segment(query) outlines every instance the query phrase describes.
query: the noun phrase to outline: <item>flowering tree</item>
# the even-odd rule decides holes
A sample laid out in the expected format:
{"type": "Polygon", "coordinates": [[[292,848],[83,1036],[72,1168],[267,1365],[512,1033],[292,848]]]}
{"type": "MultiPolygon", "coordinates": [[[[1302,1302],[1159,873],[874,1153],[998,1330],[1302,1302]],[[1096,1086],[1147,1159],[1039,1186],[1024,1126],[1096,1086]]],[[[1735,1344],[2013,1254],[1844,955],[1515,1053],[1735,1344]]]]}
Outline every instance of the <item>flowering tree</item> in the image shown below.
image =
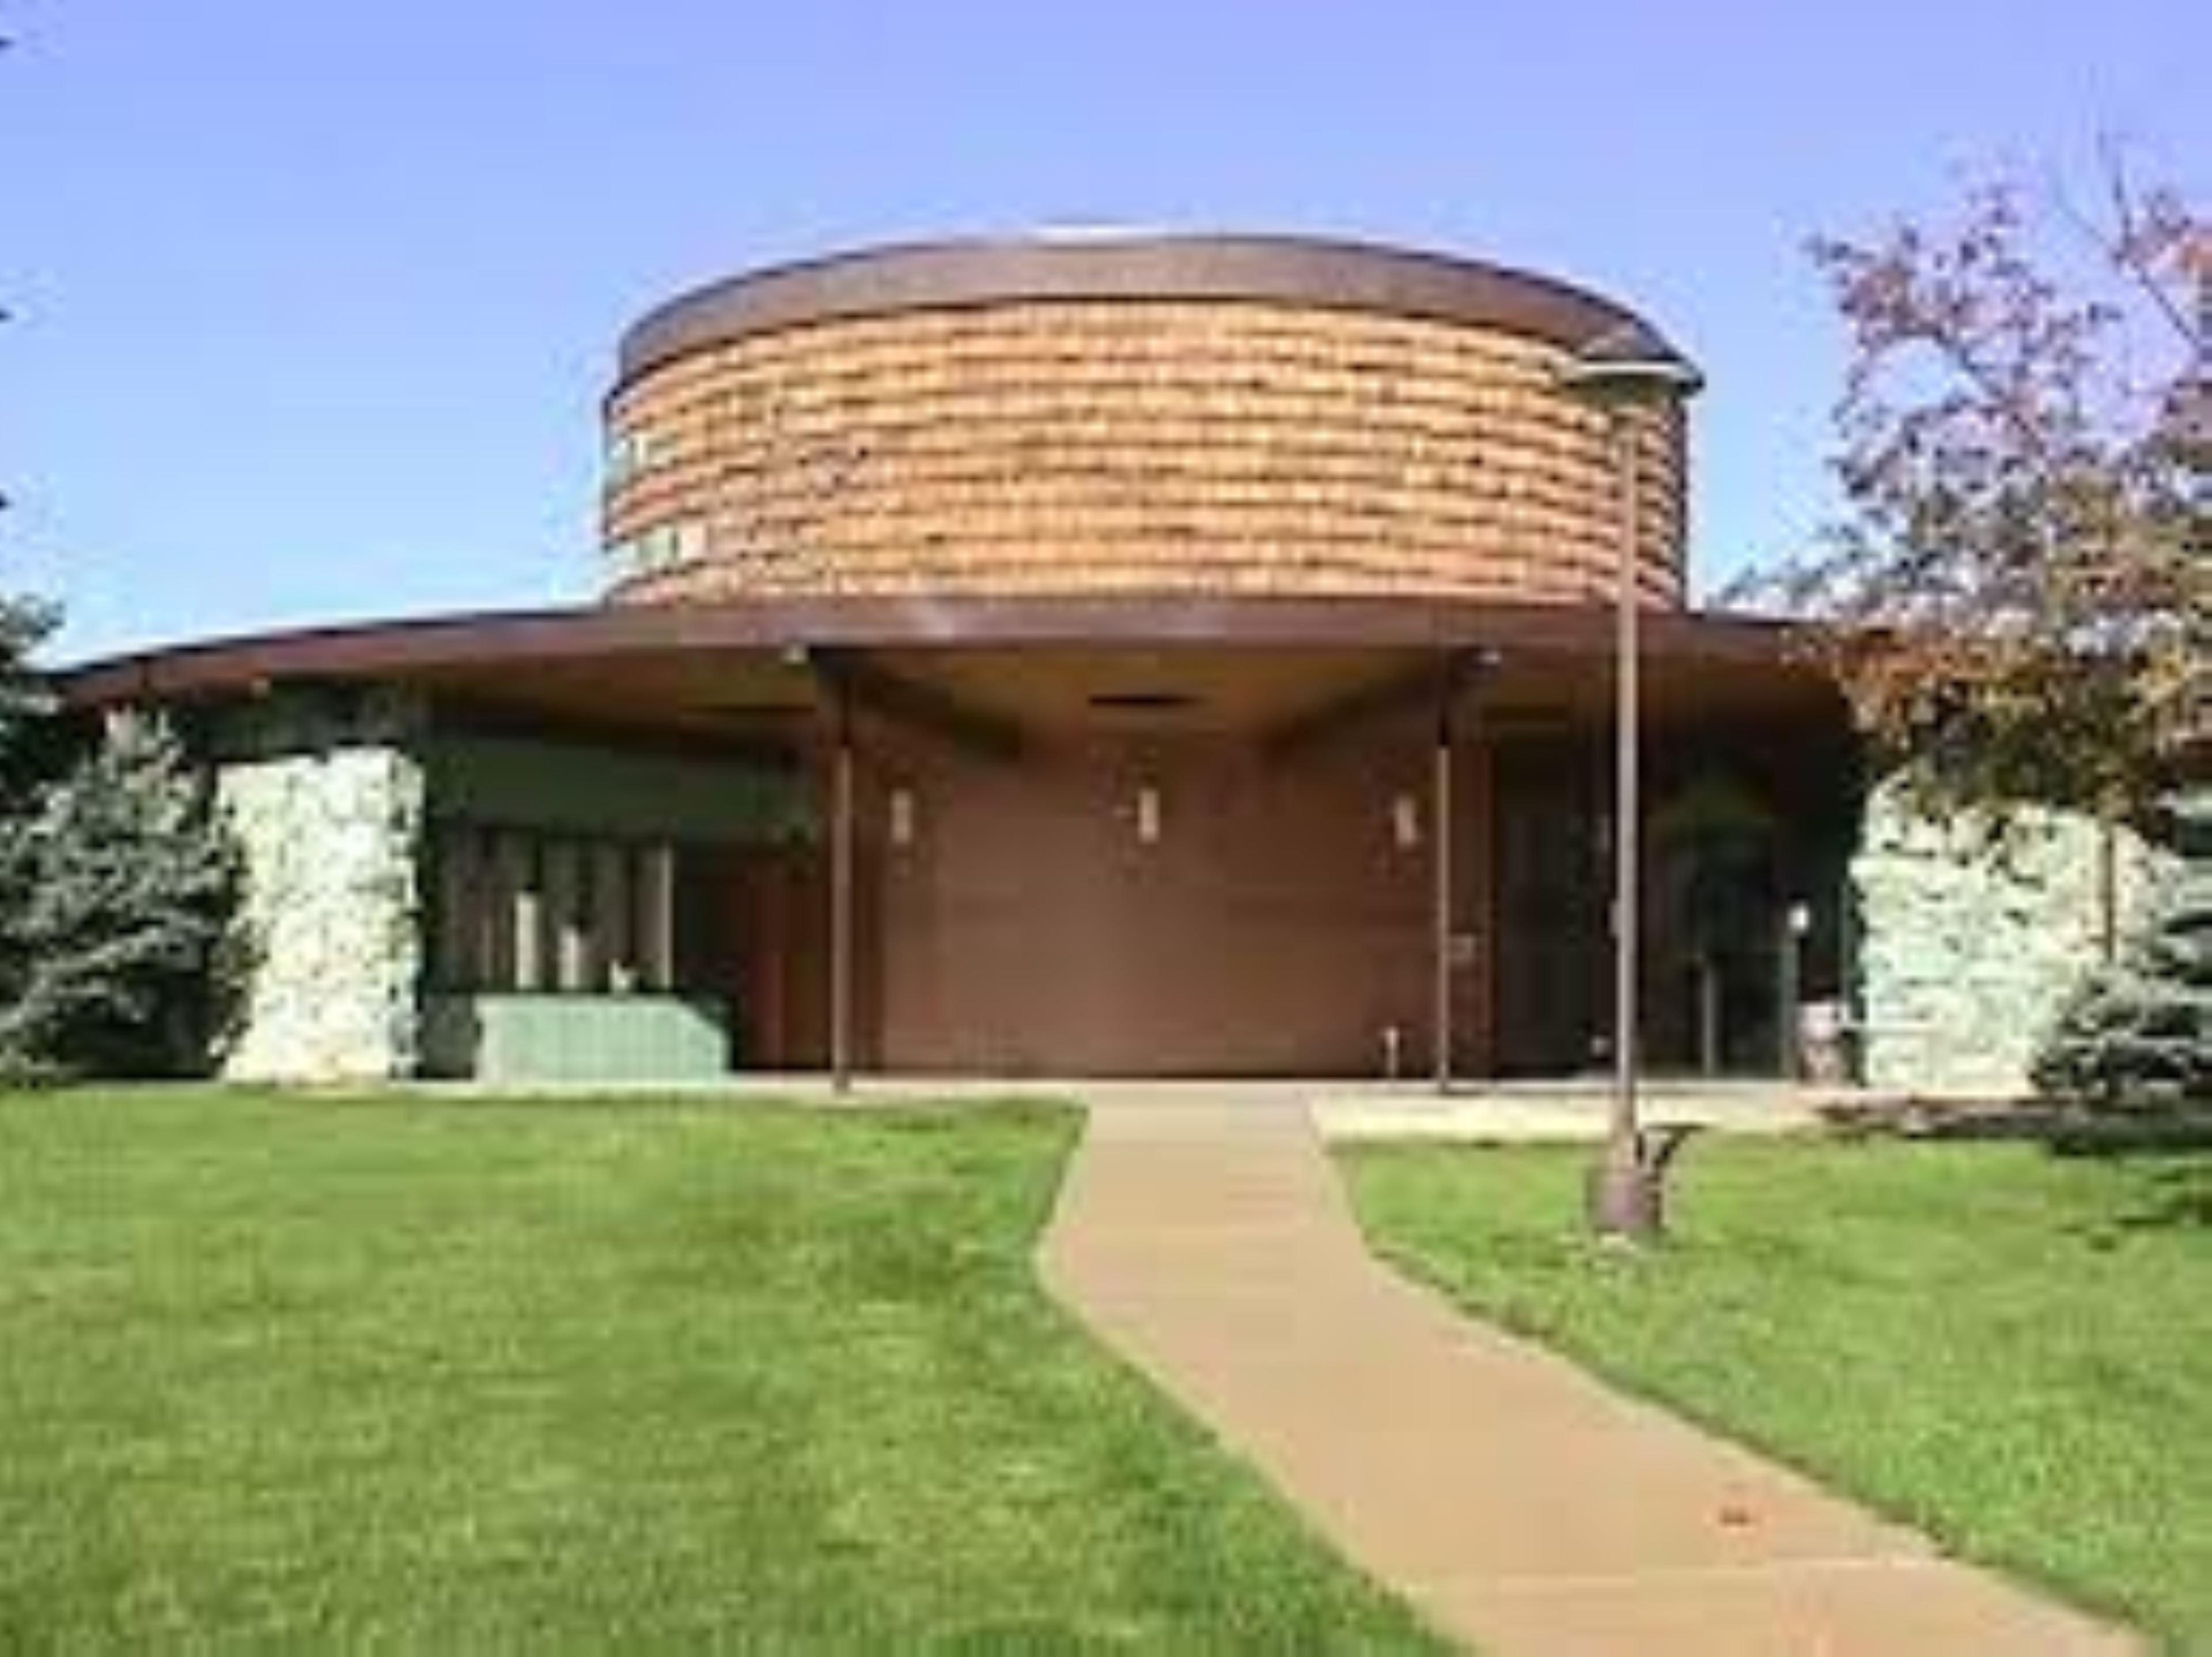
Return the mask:
{"type": "Polygon", "coordinates": [[[1975,192],[1954,222],[1936,229],[1905,223],[1869,242],[1826,237],[1812,245],[1849,333],[1848,371],[1837,410],[1837,471],[1850,512],[1810,556],[1753,578],[1753,589],[1834,623],[1841,674],[1880,760],[1933,809],[2005,808],[2029,800],[2135,816],[2172,783],[2179,758],[2212,735],[2212,547],[2207,478],[2212,455],[2212,228],[2177,188],[2139,186],[2117,159],[2107,159],[2103,203],[2092,213],[2002,184],[1975,192]]]}

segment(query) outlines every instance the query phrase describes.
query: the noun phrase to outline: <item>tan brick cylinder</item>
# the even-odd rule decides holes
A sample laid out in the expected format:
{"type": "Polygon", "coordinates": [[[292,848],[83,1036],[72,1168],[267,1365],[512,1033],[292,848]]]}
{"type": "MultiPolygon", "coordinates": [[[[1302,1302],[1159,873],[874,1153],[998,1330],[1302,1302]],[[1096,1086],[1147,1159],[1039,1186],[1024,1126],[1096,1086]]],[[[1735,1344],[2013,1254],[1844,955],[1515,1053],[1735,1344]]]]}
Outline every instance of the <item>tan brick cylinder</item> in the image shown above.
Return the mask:
{"type": "MultiPolygon", "coordinates": [[[[638,350],[610,405],[605,527],[611,598],[645,603],[814,594],[1365,594],[1585,602],[1612,591],[1619,555],[1619,477],[1603,416],[1573,401],[1554,382],[1571,348],[1561,331],[1394,311],[1364,295],[1162,292],[958,294],[939,304],[926,289],[870,314],[774,314],[638,350]]],[[[1683,421],[1672,401],[1640,420],[1643,590],[1648,602],[1672,606],[1682,600],[1683,421]]]]}

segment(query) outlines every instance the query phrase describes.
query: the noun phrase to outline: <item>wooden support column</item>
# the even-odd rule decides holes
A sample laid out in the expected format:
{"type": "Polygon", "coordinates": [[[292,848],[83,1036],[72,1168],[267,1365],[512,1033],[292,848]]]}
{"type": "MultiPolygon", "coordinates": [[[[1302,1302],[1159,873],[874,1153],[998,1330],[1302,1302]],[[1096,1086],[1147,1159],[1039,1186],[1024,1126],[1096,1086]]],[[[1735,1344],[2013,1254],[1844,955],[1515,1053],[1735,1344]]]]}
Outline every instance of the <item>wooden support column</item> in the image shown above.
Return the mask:
{"type": "Polygon", "coordinates": [[[1778,1075],[1786,1082],[1802,1080],[1801,1013],[1803,977],[1802,954],[1805,939],[1798,926],[1797,905],[1787,904],[1778,927],[1777,1038],[1776,1063],[1778,1075]]]}
{"type": "Polygon", "coordinates": [[[852,1041],[854,934],[854,763],[851,725],[851,697],[842,681],[833,682],[835,743],[832,769],[830,969],[830,1055],[833,1088],[841,1094],[848,1092],[852,1084],[852,1041]]]}
{"type": "Polygon", "coordinates": [[[1454,752],[1452,704],[1457,676],[1447,670],[1438,693],[1432,779],[1433,884],[1433,1056],[1435,1087],[1440,1095],[1449,1092],[1452,1078],[1453,1006],[1452,960],[1454,895],[1452,784],[1454,752]]]}

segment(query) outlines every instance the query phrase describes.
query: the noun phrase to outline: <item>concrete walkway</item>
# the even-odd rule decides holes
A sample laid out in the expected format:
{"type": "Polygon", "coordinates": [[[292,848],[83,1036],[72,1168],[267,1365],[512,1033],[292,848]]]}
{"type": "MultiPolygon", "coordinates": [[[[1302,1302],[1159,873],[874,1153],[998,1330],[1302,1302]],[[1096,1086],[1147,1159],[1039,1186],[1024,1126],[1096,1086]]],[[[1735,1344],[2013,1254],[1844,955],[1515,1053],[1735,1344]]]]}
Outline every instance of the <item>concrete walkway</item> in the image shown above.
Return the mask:
{"type": "Polygon", "coordinates": [[[1499,1657],[1531,1654],[2102,1654],[2138,1650],[2133,1641],[1985,1574],[1942,1560],[1925,1539],[1828,1496],[1799,1477],[1602,1386],[1566,1363],[1467,1319],[1370,1258],[1304,1109],[1239,1102],[1218,1106],[1095,1092],[1091,1122],[1040,1255],[1045,1282],[1084,1320],[1254,1463],[1351,1559],[1417,1603],[1435,1624],[1499,1657]]]}

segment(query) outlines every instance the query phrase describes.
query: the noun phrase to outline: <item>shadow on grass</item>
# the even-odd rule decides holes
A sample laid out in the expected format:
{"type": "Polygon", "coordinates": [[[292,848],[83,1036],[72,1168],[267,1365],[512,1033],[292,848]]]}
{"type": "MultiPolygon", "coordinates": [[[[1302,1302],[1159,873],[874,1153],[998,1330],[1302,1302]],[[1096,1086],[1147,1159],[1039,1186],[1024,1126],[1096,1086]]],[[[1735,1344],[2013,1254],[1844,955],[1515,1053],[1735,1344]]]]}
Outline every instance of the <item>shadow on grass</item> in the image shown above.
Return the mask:
{"type": "Polygon", "coordinates": [[[2212,1100],[2170,1100],[2102,1105],[2069,1100],[2014,1102],[1955,1102],[1910,1100],[1832,1105],[1820,1113],[1828,1130],[1844,1138],[1896,1138],[1918,1141],[2021,1142],[2040,1143],[2058,1155],[2189,1154],[2212,1149],[2212,1100]]]}
{"type": "Polygon", "coordinates": [[[2115,1224],[2125,1230],[2190,1228],[2212,1230],[2212,1161],[2162,1167],[2149,1171],[2141,1205],[2118,1217],[2115,1224]]]}
{"type": "MultiPolygon", "coordinates": [[[[1910,1100],[1834,1106],[1822,1114],[1830,1130],[1846,1139],[1893,1139],[1927,1142],[2021,1142],[2040,1145],[2053,1156],[2133,1161],[2140,1203],[2111,1222],[2118,1231],[2212,1228],[2212,1100],[2166,1100],[2106,1106],[2066,1100],[1996,1104],[1960,1104],[1910,1100]]],[[[2107,1228],[2099,1231],[2110,1242],[2107,1228]]]]}
{"type": "Polygon", "coordinates": [[[1069,1098],[1047,1093],[855,1094],[840,1098],[823,1093],[757,1092],[744,1089],[674,1088],[665,1090],[616,1086],[539,1088],[524,1085],[507,1089],[489,1084],[465,1086],[309,1088],[261,1087],[225,1089],[240,1099],[313,1110],[404,1111],[465,1117],[472,1112],[531,1114],[679,1114],[708,1116],[782,1115],[800,1118],[908,1121],[919,1124],[956,1122],[977,1114],[1054,1118],[1074,1115],[1079,1107],[1069,1098]]]}
{"type": "Polygon", "coordinates": [[[788,1094],[743,1089],[588,1087],[501,1089],[490,1085],[297,1086],[253,1083],[85,1082],[33,1088],[0,1087],[0,1110],[80,1106],[89,1111],[125,1102],[198,1110],[216,1102],[299,1118],[390,1117],[434,1127],[497,1120],[570,1119],[593,1122],[738,1119],[841,1120],[921,1133],[960,1130],[980,1120],[1060,1129],[1079,1119],[1082,1107],[1070,1097],[1046,1093],[951,1093],[944,1096],[788,1094]]]}

